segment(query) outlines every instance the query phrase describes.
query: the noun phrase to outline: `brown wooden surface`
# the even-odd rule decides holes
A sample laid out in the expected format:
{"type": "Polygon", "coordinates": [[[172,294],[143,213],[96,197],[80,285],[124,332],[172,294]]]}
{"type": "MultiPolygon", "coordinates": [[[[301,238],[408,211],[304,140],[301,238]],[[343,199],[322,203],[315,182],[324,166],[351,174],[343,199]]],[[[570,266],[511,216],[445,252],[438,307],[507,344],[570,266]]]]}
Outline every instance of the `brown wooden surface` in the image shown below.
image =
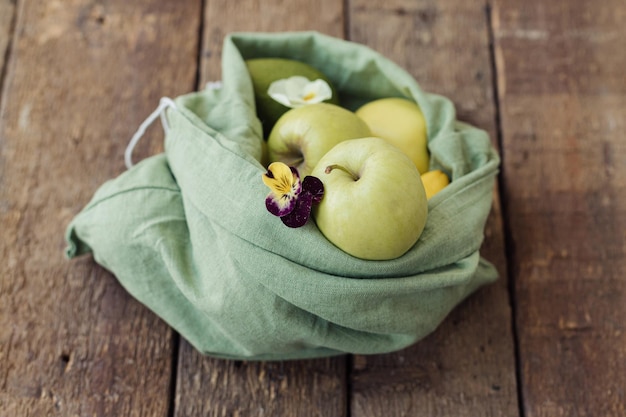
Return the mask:
{"type": "MultiPolygon", "coordinates": [[[[202,357],[187,343],[183,341],[180,352],[176,396],[176,416],[203,415],[210,416],[247,415],[290,416],[343,416],[346,408],[346,361],[344,357],[328,359],[305,361],[291,361],[283,363],[235,363],[202,357]]],[[[201,54],[199,89],[208,82],[221,79],[221,51],[224,35],[234,31],[283,31],[303,29],[310,29],[341,37],[343,10],[341,2],[330,0],[315,3],[308,0],[265,2],[249,0],[236,2],[223,0],[207,2],[204,14],[204,25],[201,54]],[[309,18],[322,12],[314,21],[309,18]],[[224,22],[218,26],[213,22],[224,22]]]]}
{"type": "MultiPolygon", "coordinates": [[[[453,0],[244,1],[208,0],[66,1],[0,0],[0,349],[0,416],[479,416],[626,416],[626,283],[626,141],[626,53],[624,49],[626,5],[618,0],[594,3],[577,0],[495,0],[488,2],[453,0]],[[433,334],[411,348],[393,354],[271,363],[225,361],[203,357],[121,288],[113,276],[86,257],[68,262],[63,257],[63,228],[102,182],[123,172],[123,150],[134,131],[163,96],[176,96],[221,78],[220,57],[223,36],[232,31],[271,31],[313,29],[369,45],[409,70],[426,90],[446,95],[456,103],[459,117],[488,131],[502,154],[502,171],[481,254],[497,265],[502,279],[476,293],[458,307],[433,334]]],[[[162,150],[159,128],[152,128],[136,150],[136,159],[162,150]]]]}
{"type": "Polygon", "coordinates": [[[194,1],[177,2],[175,7],[159,1],[111,1],[103,5],[86,0],[40,2],[30,1],[19,2],[3,91],[0,118],[1,179],[0,186],[0,218],[2,222],[0,281],[0,416],[136,416],[168,415],[172,371],[173,333],[163,322],[127,295],[112,276],[86,257],[69,263],[64,257],[64,228],[75,213],[91,198],[95,186],[123,171],[123,152],[129,137],[162,94],[178,94],[194,88],[199,5],[194,1]],[[163,34],[161,27],[177,26],[179,30],[163,34]]]}
{"type": "MultiPolygon", "coordinates": [[[[351,374],[353,416],[384,416],[391,405],[395,415],[456,416],[518,416],[511,312],[507,292],[507,279],[502,279],[494,285],[484,288],[456,309],[433,335],[411,348],[396,354],[367,357],[356,356],[351,374]]],[[[414,3],[392,0],[377,6],[366,0],[351,1],[350,38],[378,50],[411,72],[424,89],[446,95],[457,104],[458,117],[488,131],[496,144],[496,118],[489,47],[489,21],[483,2],[462,0],[431,0],[414,3]]],[[[507,267],[504,252],[501,216],[496,195],[494,208],[486,228],[487,242],[481,254],[496,264],[501,276],[506,276],[507,267]]]]}
{"type": "Polygon", "coordinates": [[[513,263],[523,408],[528,416],[621,416],[626,415],[626,212],[626,52],[625,2],[617,0],[595,3],[580,1],[554,2],[507,0],[495,2],[493,22],[498,72],[498,84],[504,155],[504,173],[506,218],[509,225],[510,259],[513,263]]]}
{"type": "MultiPolygon", "coordinates": [[[[0,3],[0,74],[4,74],[5,63],[8,50],[9,44],[13,30],[13,27],[15,12],[14,13],[15,5],[9,0],[1,0],[0,3]]],[[[0,83],[1,81],[1,75],[0,77],[0,83]]]]}

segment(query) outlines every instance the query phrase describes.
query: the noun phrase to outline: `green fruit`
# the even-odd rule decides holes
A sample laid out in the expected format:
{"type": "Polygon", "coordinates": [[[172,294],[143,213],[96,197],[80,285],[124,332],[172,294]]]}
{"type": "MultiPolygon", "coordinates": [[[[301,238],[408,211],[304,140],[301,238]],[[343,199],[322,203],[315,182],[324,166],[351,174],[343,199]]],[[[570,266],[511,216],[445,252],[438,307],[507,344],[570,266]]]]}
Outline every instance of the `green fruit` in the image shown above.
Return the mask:
{"type": "Polygon", "coordinates": [[[313,209],[314,218],[319,229],[329,241],[350,255],[367,260],[387,260],[402,256],[417,242],[425,226],[428,213],[428,204],[425,191],[418,171],[410,158],[395,146],[380,138],[369,137],[344,141],[336,145],[322,157],[311,174],[321,180],[324,186],[324,195],[320,204],[313,209]]]}
{"type": "Polygon", "coordinates": [[[277,102],[268,95],[267,91],[272,82],[298,75],[303,76],[312,81],[317,79],[321,79],[327,82],[331,88],[333,92],[332,98],[325,101],[334,104],[339,104],[337,92],[329,79],[319,70],[305,63],[291,59],[277,58],[257,58],[247,60],[246,63],[253,84],[257,114],[263,125],[264,136],[267,137],[272,128],[276,122],[289,108],[277,102]]]}
{"type": "Polygon", "coordinates": [[[310,173],[321,158],[332,148],[339,143],[346,140],[370,136],[370,130],[364,121],[350,111],[337,105],[325,103],[316,103],[289,110],[277,121],[267,140],[269,160],[271,162],[279,161],[296,168],[302,178],[310,173]]]}

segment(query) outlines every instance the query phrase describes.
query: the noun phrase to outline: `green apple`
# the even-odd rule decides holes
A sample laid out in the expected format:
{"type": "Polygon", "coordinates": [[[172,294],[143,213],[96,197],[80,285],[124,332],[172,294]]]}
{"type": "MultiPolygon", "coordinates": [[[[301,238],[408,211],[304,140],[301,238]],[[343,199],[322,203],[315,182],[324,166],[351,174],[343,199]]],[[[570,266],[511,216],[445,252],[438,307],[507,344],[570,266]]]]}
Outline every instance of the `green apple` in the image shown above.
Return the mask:
{"type": "Polygon", "coordinates": [[[414,102],[407,99],[394,97],[375,100],[364,105],[356,110],[356,114],[362,118],[369,126],[373,136],[383,138],[396,146],[409,156],[421,174],[429,170],[429,154],[427,146],[427,131],[425,119],[419,106],[414,102]]]}
{"type": "Polygon", "coordinates": [[[345,141],[337,145],[323,157],[311,174],[320,179],[324,186],[324,196],[320,204],[314,207],[313,215],[319,229],[329,241],[350,255],[367,260],[387,260],[402,256],[417,242],[426,224],[428,206],[425,191],[415,165],[402,151],[380,138],[370,137],[345,141]]]}
{"type": "Polygon", "coordinates": [[[371,136],[370,130],[363,120],[357,116],[351,111],[336,105],[327,103],[317,103],[289,110],[277,122],[271,132],[268,141],[268,150],[269,162],[279,161],[298,169],[301,178],[309,174],[324,154],[337,144],[345,140],[371,136]]]}
{"type": "Polygon", "coordinates": [[[297,75],[305,77],[311,81],[321,79],[327,82],[333,92],[332,96],[327,102],[335,104],[339,103],[338,96],[336,91],[331,82],[322,72],[310,65],[296,60],[280,58],[254,58],[246,61],[247,68],[253,84],[257,114],[262,123],[265,136],[269,133],[275,123],[289,108],[279,103],[270,97],[267,92],[270,85],[275,81],[288,78],[297,75]]]}

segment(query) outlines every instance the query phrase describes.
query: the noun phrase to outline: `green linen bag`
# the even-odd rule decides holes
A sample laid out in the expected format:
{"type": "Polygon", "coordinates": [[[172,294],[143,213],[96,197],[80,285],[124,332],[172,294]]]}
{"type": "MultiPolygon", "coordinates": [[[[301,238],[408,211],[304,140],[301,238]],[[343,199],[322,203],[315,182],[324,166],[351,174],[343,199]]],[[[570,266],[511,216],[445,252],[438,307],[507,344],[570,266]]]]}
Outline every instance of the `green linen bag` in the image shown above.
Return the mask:
{"type": "Polygon", "coordinates": [[[202,353],[226,359],[277,360],[331,356],[345,353],[372,354],[401,350],[431,333],[454,307],[479,287],[498,278],[494,267],[479,255],[499,161],[486,132],[457,121],[453,104],[446,98],[424,92],[408,73],[368,47],[313,32],[285,33],[235,33],[224,38],[222,86],[177,97],[166,113],[165,153],[150,157],[100,187],[86,207],[73,219],[66,232],[69,258],[92,252],[95,261],[113,273],[129,293],[160,316],[202,353]],[[322,70],[338,89],[342,105],[352,110],[375,98],[397,96],[415,100],[422,108],[428,127],[431,169],[443,169],[453,182],[430,200],[426,228],[414,247],[402,257],[387,261],[368,261],[351,257],[326,240],[312,220],[299,229],[287,228],[264,208],[268,190],[261,180],[262,127],[255,113],[253,90],[244,59],[272,56],[302,60],[322,70]]]}

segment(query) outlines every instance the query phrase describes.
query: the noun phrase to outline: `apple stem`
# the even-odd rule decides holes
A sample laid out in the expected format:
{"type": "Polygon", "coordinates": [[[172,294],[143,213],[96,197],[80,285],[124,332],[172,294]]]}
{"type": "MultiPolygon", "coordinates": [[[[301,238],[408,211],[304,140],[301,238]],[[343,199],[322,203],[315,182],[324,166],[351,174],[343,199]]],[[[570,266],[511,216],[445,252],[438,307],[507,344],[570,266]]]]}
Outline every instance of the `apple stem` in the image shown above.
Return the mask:
{"type": "Polygon", "coordinates": [[[341,165],[335,164],[331,164],[333,165],[328,165],[325,169],[324,173],[328,174],[334,169],[339,169],[345,172],[349,175],[356,181],[360,178],[357,176],[352,172],[343,166],[341,165]]]}

